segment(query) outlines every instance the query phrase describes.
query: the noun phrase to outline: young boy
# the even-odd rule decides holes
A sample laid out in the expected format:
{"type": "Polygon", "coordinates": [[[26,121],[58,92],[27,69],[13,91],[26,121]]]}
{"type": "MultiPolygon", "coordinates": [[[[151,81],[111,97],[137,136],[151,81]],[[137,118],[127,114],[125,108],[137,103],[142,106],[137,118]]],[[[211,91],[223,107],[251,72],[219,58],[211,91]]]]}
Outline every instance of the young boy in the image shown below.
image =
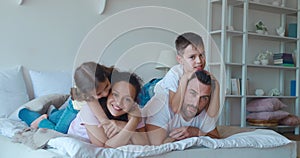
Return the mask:
{"type": "MultiPolygon", "coordinates": [[[[205,51],[204,44],[202,38],[198,35],[194,33],[189,32],[178,36],[175,42],[177,52],[176,59],[179,64],[172,67],[161,81],[157,83],[154,89],[155,95],[149,100],[144,109],[144,111],[149,118],[159,112],[161,108],[165,106],[169,106],[170,110],[175,113],[179,113],[183,99],[183,95],[186,89],[187,83],[188,80],[193,73],[198,70],[204,70],[206,62],[205,55],[205,51]]],[[[219,112],[219,84],[217,80],[212,77],[212,90],[211,99],[207,113],[211,117],[215,117],[217,121],[217,116],[219,112]]],[[[146,127],[148,131],[155,130],[152,128],[148,128],[146,127]]],[[[165,118],[159,118],[162,120],[165,118]]]]}

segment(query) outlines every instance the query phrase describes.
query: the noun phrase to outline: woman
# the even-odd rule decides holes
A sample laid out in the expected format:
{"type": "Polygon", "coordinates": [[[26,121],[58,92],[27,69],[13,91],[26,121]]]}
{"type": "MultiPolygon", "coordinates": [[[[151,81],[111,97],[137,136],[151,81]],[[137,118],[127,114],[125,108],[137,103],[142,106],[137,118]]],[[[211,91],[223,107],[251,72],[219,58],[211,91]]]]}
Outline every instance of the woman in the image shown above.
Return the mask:
{"type": "Polygon", "coordinates": [[[137,104],[136,105],[137,96],[141,89],[141,85],[139,77],[133,74],[126,72],[114,72],[111,77],[111,81],[112,89],[110,93],[107,98],[99,99],[99,102],[106,115],[106,117],[112,120],[118,120],[118,124],[121,129],[117,134],[112,136],[108,133],[106,133],[98,120],[89,107],[90,106],[83,106],[81,110],[71,124],[68,133],[70,134],[77,135],[90,140],[91,143],[96,145],[100,147],[117,147],[129,144],[134,144],[145,145],[149,144],[148,139],[145,133],[144,124],[140,116],[140,111],[137,104]]]}

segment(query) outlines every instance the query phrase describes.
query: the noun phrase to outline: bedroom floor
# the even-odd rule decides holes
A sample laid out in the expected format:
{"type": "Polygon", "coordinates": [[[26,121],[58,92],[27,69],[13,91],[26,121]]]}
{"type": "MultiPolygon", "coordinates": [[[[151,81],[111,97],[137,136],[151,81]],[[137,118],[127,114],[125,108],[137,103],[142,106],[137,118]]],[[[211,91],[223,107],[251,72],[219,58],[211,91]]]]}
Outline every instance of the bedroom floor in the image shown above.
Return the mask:
{"type": "Polygon", "coordinates": [[[300,135],[294,135],[294,133],[292,132],[286,132],[281,134],[285,135],[284,136],[291,140],[297,141],[297,158],[300,158],[300,135]]]}

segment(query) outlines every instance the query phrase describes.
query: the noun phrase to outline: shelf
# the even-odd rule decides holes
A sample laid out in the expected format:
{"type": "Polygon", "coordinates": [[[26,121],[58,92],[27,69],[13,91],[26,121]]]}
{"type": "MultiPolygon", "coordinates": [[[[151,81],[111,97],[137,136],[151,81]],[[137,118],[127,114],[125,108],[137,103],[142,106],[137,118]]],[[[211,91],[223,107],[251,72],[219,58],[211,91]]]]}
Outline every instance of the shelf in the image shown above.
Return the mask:
{"type": "MultiPolygon", "coordinates": [[[[236,6],[241,5],[245,2],[242,0],[227,0],[228,5],[236,6]]],[[[211,0],[212,3],[222,4],[222,0],[211,0]]]]}
{"type": "MultiPolygon", "coordinates": [[[[227,35],[230,36],[242,36],[244,33],[242,31],[232,30],[226,30],[227,35]]],[[[213,35],[220,35],[222,32],[222,30],[214,30],[216,31],[211,31],[210,34],[213,35]]]]}
{"type": "Polygon", "coordinates": [[[249,39],[253,39],[268,40],[276,41],[287,42],[295,42],[299,39],[296,38],[290,37],[284,37],[276,35],[268,35],[260,34],[253,32],[248,32],[249,39]]]}
{"type": "Polygon", "coordinates": [[[247,128],[251,128],[260,129],[258,128],[265,129],[272,129],[287,128],[294,128],[298,126],[290,126],[284,125],[270,126],[257,126],[249,125],[247,122],[247,128]]]}
{"type": "Polygon", "coordinates": [[[226,62],[226,64],[225,62],[226,66],[235,66],[239,67],[243,65],[244,64],[238,63],[234,63],[226,62]]]}
{"type": "Polygon", "coordinates": [[[251,64],[247,64],[247,67],[258,68],[262,68],[277,69],[281,69],[292,70],[296,70],[299,68],[295,67],[290,67],[284,66],[270,65],[259,65],[251,64]]]}
{"type": "MultiPolygon", "coordinates": [[[[217,40],[219,48],[225,60],[226,76],[226,84],[223,89],[230,89],[232,83],[230,79],[237,77],[243,79],[239,83],[242,96],[238,93],[232,93],[240,95],[225,95],[225,107],[226,111],[222,113],[224,120],[220,120],[221,124],[231,125],[238,124],[242,127],[263,128],[269,128],[277,130],[281,128],[285,129],[289,128],[293,128],[296,134],[300,134],[300,127],[278,125],[273,127],[251,126],[246,121],[247,111],[246,107],[248,102],[254,99],[265,98],[278,98],[285,102],[290,103],[295,108],[288,108],[287,111],[296,116],[300,116],[300,100],[299,91],[300,87],[298,83],[300,76],[300,68],[298,63],[291,67],[279,65],[273,65],[273,62],[270,58],[270,65],[257,65],[252,62],[256,57],[255,52],[259,52],[267,49],[273,52],[283,52],[296,49],[298,51],[293,57],[296,62],[300,62],[299,48],[300,50],[300,38],[281,36],[277,35],[275,31],[269,31],[273,34],[259,34],[249,25],[259,17],[262,21],[266,21],[277,25],[271,27],[285,26],[292,22],[300,26],[300,18],[298,12],[300,0],[288,0],[283,1],[286,6],[281,6],[272,5],[272,1],[257,2],[252,0],[209,0],[208,28],[212,30],[208,33],[217,40]],[[277,86],[282,92],[282,96],[267,96],[268,92],[265,96],[256,96],[253,92],[249,93],[248,88],[255,89],[255,87],[250,87],[248,80],[251,80],[251,85],[261,87],[266,90],[277,86]],[[287,96],[290,85],[289,80],[292,79],[298,81],[295,88],[297,96],[287,96]],[[237,120],[235,115],[229,115],[236,112],[240,109],[240,115],[237,120]],[[225,26],[233,26],[236,30],[228,30],[225,26]],[[232,105],[237,105],[241,107],[235,109],[232,105]],[[212,19],[220,14],[222,16],[212,19]],[[281,18],[274,18],[274,14],[276,16],[281,18]]],[[[298,27],[296,32],[300,32],[298,27]]]]}
{"type": "MultiPolygon", "coordinates": [[[[254,10],[266,12],[281,14],[286,14],[296,16],[297,10],[298,9],[284,7],[280,6],[277,6],[265,3],[260,3],[249,1],[249,9],[254,10]]],[[[237,3],[236,7],[240,7],[243,8],[243,4],[239,4],[237,3]]]]}
{"type": "MultiPolygon", "coordinates": [[[[280,6],[276,6],[271,4],[264,3],[260,3],[251,1],[249,1],[249,9],[254,10],[267,12],[281,14],[286,14],[296,16],[297,10],[298,9],[285,7],[280,6]]],[[[244,1],[242,0],[227,0],[228,5],[234,6],[236,7],[243,8],[244,6],[244,1]]],[[[213,0],[210,2],[215,3],[222,4],[222,0],[213,0]]]]}
{"type": "Polygon", "coordinates": [[[262,96],[250,95],[245,96],[248,98],[274,98],[289,99],[297,99],[297,97],[295,96],[262,96]]]}
{"type": "Polygon", "coordinates": [[[243,96],[239,95],[227,95],[224,97],[229,98],[241,98],[243,96]]]}

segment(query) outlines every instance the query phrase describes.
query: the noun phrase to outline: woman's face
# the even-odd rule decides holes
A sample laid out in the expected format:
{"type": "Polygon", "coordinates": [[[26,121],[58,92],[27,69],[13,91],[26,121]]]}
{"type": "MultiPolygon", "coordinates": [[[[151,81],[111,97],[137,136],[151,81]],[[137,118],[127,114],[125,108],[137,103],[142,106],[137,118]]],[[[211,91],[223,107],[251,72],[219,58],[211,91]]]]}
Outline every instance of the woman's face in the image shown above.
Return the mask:
{"type": "Polygon", "coordinates": [[[124,81],[120,81],[120,82],[115,83],[112,88],[112,90],[108,97],[107,102],[107,107],[111,114],[116,117],[128,113],[128,111],[130,111],[134,104],[135,103],[134,98],[136,94],[135,88],[129,83],[124,81]]]}

